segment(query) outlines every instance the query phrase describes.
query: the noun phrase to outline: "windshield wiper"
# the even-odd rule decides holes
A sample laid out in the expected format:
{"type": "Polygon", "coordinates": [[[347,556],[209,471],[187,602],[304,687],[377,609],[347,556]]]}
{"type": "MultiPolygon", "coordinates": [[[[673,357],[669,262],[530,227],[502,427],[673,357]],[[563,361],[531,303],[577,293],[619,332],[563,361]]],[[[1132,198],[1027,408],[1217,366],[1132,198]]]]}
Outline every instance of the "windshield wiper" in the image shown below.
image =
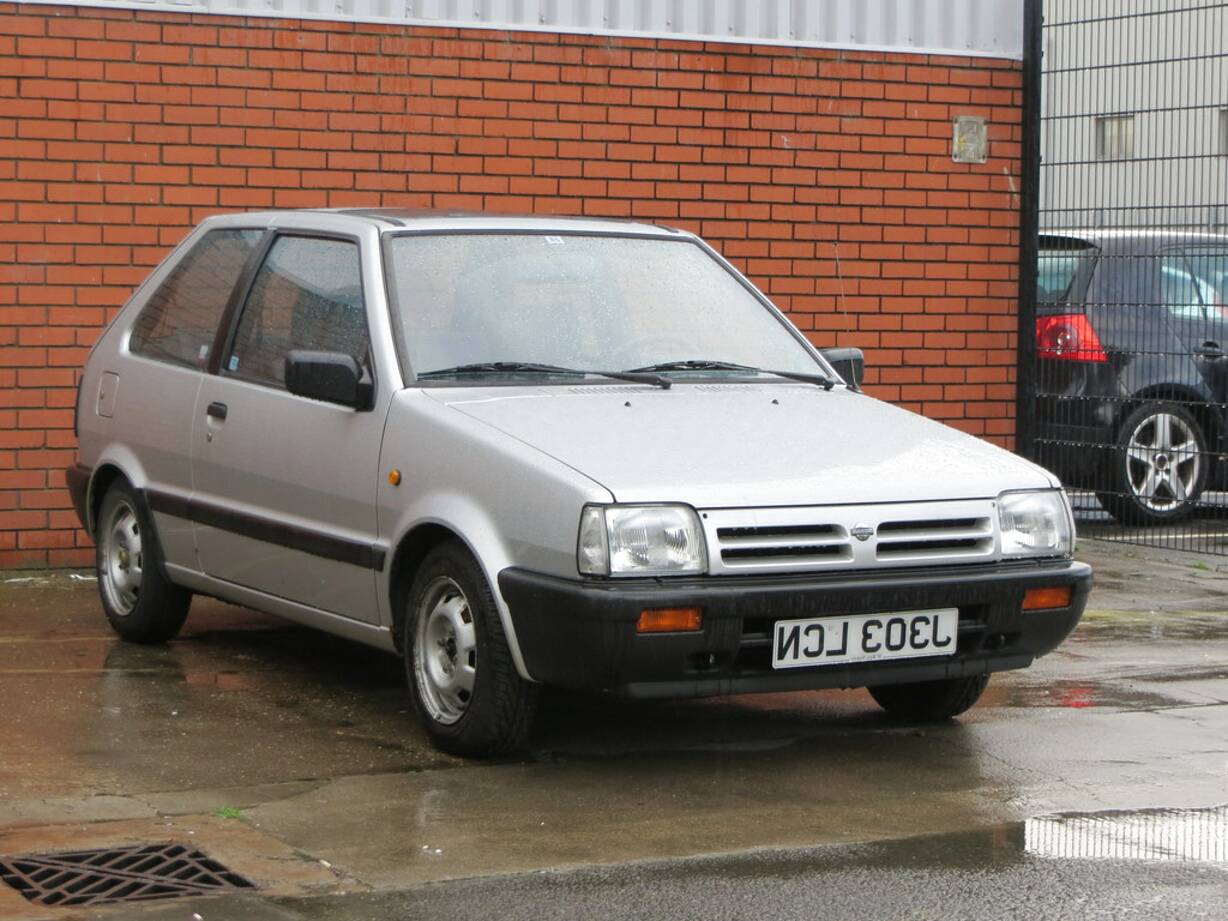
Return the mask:
{"type": "Polygon", "coordinates": [[[756,367],[718,360],[693,359],[664,362],[629,370],[635,372],[655,372],[701,370],[759,371],[756,367]]]}
{"type": "Polygon", "coordinates": [[[835,381],[828,375],[763,369],[752,366],[717,360],[692,359],[664,362],[630,370],[634,373],[644,373],[678,371],[740,371],[771,375],[822,386],[829,391],[834,387],[835,381]]]}
{"type": "Polygon", "coordinates": [[[541,363],[512,361],[496,361],[465,364],[424,372],[417,375],[418,380],[427,380],[466,375],[509,373],[555,374],[558,375],[597,376],[648,384],[668,390],[673,384],[669,379],[655,373],[634,371],[598,371],[575,369],[541,363]]]}
{"type": "Polygon", "coordinates": [[[513,373],[517,372],[532,373],[576,374],[584,373],[562,367],[538,363],[510,361],[494,361],[463,364],[424,372],[417,374],[417,379],[430,379],[461,375],[491,373],[513,373]]]}

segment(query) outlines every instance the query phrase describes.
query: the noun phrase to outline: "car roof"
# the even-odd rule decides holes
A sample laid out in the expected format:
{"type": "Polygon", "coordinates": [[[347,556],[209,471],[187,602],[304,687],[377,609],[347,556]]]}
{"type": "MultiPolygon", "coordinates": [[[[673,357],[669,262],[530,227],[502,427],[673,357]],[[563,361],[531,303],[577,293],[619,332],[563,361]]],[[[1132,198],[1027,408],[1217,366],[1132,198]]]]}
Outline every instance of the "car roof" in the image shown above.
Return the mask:
{"type": "Polygon", "coordinates": [[[258,225],[273,226],[286,223],[296,215],[336,219],[339,230],[357,225],[374,226],[382,232],[409,231],[526,231],[541,232],[649,235],[669,238],[688,237],[692,235],[677,229],[629,220],[548,215],[522,215],[398,208],[340,208],[336,209],[292,209],[226,214],[207,219],[215,226],[258,225]]]}
{"type": "Polygon", "coordinates": [[[1130,228],[1118,229],[1096,228],[1079,228],[1075,229],[1047,229],[1040,232],[1040,248],[1053,248],[1055,243],[1091,244],[1106,253],[1123,255],[1153,253],[1158,250],[1177,245],[1228,244],[1228,233],[1177,228],[1130,228]]]}

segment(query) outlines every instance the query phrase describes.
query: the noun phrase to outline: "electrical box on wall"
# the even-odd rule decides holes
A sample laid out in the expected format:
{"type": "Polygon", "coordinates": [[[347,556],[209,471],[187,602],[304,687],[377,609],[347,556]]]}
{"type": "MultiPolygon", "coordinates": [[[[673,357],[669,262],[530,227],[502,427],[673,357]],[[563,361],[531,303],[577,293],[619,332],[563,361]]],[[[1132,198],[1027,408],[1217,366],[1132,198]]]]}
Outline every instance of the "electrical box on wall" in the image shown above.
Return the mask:
{"type": "Polygon", "coordinates": [[[959,116],[954,119],[952,150],[952,161],[963,163],[985,163],[987,158],[987,122],[982,116],[959,116]]]}

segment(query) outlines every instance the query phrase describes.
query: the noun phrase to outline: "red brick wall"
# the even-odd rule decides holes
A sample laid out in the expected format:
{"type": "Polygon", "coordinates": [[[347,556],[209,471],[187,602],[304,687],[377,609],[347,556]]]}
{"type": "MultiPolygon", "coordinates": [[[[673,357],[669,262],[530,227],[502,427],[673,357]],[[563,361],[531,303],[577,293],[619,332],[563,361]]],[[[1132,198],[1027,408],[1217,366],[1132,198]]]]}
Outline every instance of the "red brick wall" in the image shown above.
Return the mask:
{"type": "Polygon", "coordinates": [[[868,352],[870,392],[1009,446],[1013,436],[1021,73],[1018,63],[1000,60],[667,41],[21,6],[0,4],[0,567],[78,565],[92,558],[63,489],[63,468],[73,460],[74,377],[96,335],[148,270],[202,217],[224,210],[380,204],[632,217],[696,230],[732,259],[819,345],[857,345],[868,352]],[[979,114],[990,119],[991,160],[984,165],[958,165],[949,158],[952,117],[979,114]]]}

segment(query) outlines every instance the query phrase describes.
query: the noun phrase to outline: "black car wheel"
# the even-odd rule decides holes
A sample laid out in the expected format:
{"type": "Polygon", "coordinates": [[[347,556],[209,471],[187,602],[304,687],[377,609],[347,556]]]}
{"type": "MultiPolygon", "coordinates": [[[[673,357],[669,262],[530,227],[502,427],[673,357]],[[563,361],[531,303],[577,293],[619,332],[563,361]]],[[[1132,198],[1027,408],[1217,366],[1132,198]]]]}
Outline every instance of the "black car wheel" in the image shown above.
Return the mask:
{"type": "Polygon", "coordinates": [[[477,563],[462,545],[449,542],[434,548],[423,561],[410,590],[403,645],[407,678],[414,705],[434,743],[442,750],[461,756],[480,757],[508,753],[524,747],[536,708],[540,688],[518,675],[503,629],[492,592],[477,563]]]}
{"type": "Polygon", "coordinates": [[[872,687],[867,689],[876,702],[893,717],[904,720],[930,722],[949,719],[964,712],[976,703],[988,684],[989,676],[985,674],[960,678],[872,687]]]}
{"type": "Polygon", "coordinates": [[[1186,519],[1193,512],[1205,486],[1208,470],[1207,441],[1201,425],[1188,409],[1176,403],[1155,403],[1138,407],[1122,423],[1113,455],[1110,491],[1097,493],[1101,504],[1119,522],[1130,525],[1161,525],[1186,519]]]}

